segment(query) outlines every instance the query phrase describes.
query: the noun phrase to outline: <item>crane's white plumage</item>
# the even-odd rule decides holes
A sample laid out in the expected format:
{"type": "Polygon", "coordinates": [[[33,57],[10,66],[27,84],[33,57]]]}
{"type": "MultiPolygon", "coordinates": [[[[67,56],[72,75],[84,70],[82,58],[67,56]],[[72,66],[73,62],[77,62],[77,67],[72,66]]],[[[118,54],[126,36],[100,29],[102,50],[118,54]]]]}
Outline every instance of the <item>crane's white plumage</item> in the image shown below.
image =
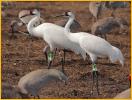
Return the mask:
{"type": "Polygon", "coordinates": [[[33,27],[34,23],[40,18],[40,14],[39,11],[37,16],[38,17],[36,17],[32,19],[31,20],[28,24],[27,27],[29,33],[34,36],[43,38],[48,44],[50,46],[50,50],[52,51],[57,48],[60,49],[67,49],[72,51],[76,53],[77,54],[81,54],[85,60],[86,56],[86,54],[84,50],[81,49],[79,45],[69,40],[65,34],[64,33],[64,28],[60,26],[50,23],[44,23],[36,27],[33,27]]]}
{"type": "Polygon", "coordinates": [[[111,61],[112,63],[118,60],[123,66],[124,62],[124,59],[122,54],[120,50],[117,48],[113,46],[105,40],[101,38],[88,33],[83,32],[79,32],[74,34],[75,33],[71,33],[69,28],[71,24],[75,17],[73,13],[71,12],[67,12],[69,13],[65,13],[67,14],[65,15],[69,17],[69,21],[67,23],[65,27],[65,36],[66,34],[69,39],[70,40],[77,44],[81,46],[81,47],[90,57],[93,63],[96,61],[97,57],[108,57],[111,61]]]}

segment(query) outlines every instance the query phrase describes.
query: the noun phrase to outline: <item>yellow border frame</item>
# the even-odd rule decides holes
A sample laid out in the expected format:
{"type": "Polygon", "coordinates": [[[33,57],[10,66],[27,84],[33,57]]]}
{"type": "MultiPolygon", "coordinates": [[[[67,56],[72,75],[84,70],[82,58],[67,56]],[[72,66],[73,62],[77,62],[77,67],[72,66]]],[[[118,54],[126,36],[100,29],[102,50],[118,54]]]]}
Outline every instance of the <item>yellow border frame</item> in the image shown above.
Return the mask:
{"type": "MultiPolygon", "coordinates": [[[[130,21],[131,19],[131,25],[130,23],[131,27],[131,32],[130,36],[131,40],[130,38],[131,42],[131,44],[132,46],[132,24],[131,26],[132,22],[132,0],[0,0],[0,8],[1,6],[1,2],[4,1],[17,1],[18,2],[25,1],[29,2],[27,1],[46,1],[44,2],[49,1],[61,1],[59,2],[64,1],[69,1],[67,2],[72,1],[83,1],[81,2],[86,1],[131,1],[131,16],[130,21]]],[[[0,81],[1,79],[0,84],[0,99],[3,100],[15,100],[13,99],[1,99],[1,81],[2,83],[1,76],[1,69],[0,72],[0,81]]],[[[111,99],[116,100],[131,100],[132,98],[132,88],[131,89],[131,98],[129,99],[112,99],[114,98],[108,99],[100,99],[103,100],[113,100],[111,99]]],[[[0,28],[0,45],[1,43],[2,43],[1,38],[1,26],[0,28]]],[[[131,58],[132,56],[132,48],[131,47],[132,47],[131,45],[130,47],[131,52],[130,50],[131,58]]],[[[58,99],[61,100],[76,100],[74,99],[58,99]]],[[[35,99],[37,100],[51,100],[51,99],[35,99]]],[[[0,70],[2,65],[1,64],[2,64],[1,61],[1,56],[0,59],[0,65],[1,65],[0,68],[0,70]]],[[[75,99],[78,100],[89,100],[87,99],[75,99]]],[[[99,99],[88,99],[91,100],[101,100],[99,99]]],[[[130,66],[131,74],[132,76],[132,69],[130,66]]],[[[0,17],[0,26],[1,24],[1,15],[0,17]]],[[[131,60],[131,64],[130,64],[132,67],[132,59],[131,60]]],[[[17,100],[23,100],[21,99],[14,99],[17,100]]],[[[0,10],[0,16],[1,14],[1,8],[0,10]]],[[[0,50],[0,56],[2,52],[1,53],[1,49],[0,50]]],[[[36,100],[34,99],[29,99],[30,100],[36,100]]],[[[57,99],[52,99],[54,100],[59,100],[57,99]]],[[[1,47],[2,49],[1,45],[0,46],[0,49],[1,47]]],[[[27,99],[25,99],[25,100],[29,100],[27,99]]],[[[132,82],[131,85],[132,86],[132,82]]],[[[131,78],[132,80],[132,77],[131,78]]]]}

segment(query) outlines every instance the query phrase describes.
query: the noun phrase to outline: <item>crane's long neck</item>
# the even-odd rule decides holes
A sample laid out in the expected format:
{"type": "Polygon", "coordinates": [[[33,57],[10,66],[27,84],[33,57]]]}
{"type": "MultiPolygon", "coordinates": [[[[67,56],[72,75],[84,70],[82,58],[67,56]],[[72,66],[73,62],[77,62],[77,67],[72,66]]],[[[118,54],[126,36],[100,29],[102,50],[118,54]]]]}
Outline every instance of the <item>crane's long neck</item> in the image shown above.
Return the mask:
{"type": "Polygon", "coordinates": [[[28,24],[27,27],[27,31],[28,29],[29,34],[34,35],[35,34],[34,31],[34,26],[36,22],[37,22],[40,17],[39,16],[35,16],[37,17],[31,19],[28,24]]]}
{"type": "Polygon", "coordinates": [[[74,14],[73,16],[70,17],[66,25],[65,26],[64,32],[66,36],[67,36],[69,40],[75,43],[78,43],[78,41],[75,36],[76,35],[72,35],[74,34],[70,32],[70,27],[73,22],[75,18],[74,14]]]}
{"type": "Polygon", "coordinates": [[[70,27],[72,24],[75,18],[73,15],[72,18],[71,16],[65,26],[65,29],[64,30],[66,35],[68,35],[69,32],[70,34],[70,27]]]}

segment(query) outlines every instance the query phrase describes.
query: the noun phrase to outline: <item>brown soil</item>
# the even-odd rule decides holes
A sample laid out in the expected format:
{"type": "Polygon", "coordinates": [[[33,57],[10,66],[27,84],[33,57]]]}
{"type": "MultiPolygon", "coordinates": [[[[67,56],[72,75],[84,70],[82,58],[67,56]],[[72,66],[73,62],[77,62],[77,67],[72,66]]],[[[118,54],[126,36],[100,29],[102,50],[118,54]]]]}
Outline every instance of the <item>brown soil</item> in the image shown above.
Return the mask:
{"type": "MultiPolygon", "coordinates": [[[[42,50],[46,44],[44,40],[40,39],[35,39],[34,38],[32,42],[27,35],[15,33],[15,38],[11,38],[10,25],[11,20],[18,19],[18,12],[24,9],[28,9],[41,8],[41,16],[48,22],[54,22],[59,19],[52,18],[51,16],[57,15],[69,10],[73,11],[76,15],[77,20],[79,21],[82,27],[82,31],[90,32],[90,26],[94,23],[92,16],[88,10],[88,6],[89,2],[34,2],[13,2],[17,6],[9,7],[4,11],[9,15],[2,19],[2,82],[4,81],[8,83],[16,86],[20,78],[26,74],[34,70],[42,68],[47,68],[47,64],[42,50]],[[29,50],[29,56],[27,55],[29,50]]],[[[115,16],[125,18],[129,24],[128,33],[127,35],[119,34],[119,29],[113,31],[107,35],[109,42],[116,47],[120,48],[125,58],[125,63],[123,67],[118,62],[113,64],[109,63],[109,59],[98,59],[97,65],[100,72],[99,77],[99,87],[100,95],[97,95],[96,89],[94,89],[94,94],[90,96],[92,81],[90,71],[91,73],[91,66],[89,56],[85,62],[80,56],[73,53],[67,53],[66,56],[65,71],[69,78],[67,86],[66,84],[60,82],[56,82],[47,87],[44,87],[40,93],[40,98],[112,98],[119,93],[125,89],[129,88],[128,76],[130,72],[130,7],[125,8],[118,8],[115,12],[115,16]]],[[[60,61],[60,57],[61,56],[57,55],[55,60],[54,60],[52,68],[59,69],[61,68],[60,61]]],[[[107,17],[111,15],[111,10],[106,10],[108,11],[104,11],[100,17],[101,18],[107,17]]],[[[24,31],[27,29],[24,27],[19,30],[24,31]]]]}

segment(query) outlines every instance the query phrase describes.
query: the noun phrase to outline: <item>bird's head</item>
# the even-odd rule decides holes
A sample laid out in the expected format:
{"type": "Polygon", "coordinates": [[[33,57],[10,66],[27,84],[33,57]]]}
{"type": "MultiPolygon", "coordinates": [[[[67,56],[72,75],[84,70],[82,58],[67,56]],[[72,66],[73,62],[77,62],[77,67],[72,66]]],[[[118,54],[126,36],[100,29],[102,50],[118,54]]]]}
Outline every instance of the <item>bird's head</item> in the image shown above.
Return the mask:
{"type": "Polygon", "coordinates": [[[70,11],[68,11],[64,13],[64,16],[69,17],[75,17],[74,13],[70,11]]]}
{"type": "Polygon", "coordinates": [[[66,12],[60,15],[54,16],[57,17],[63,17],[61,16],[66,17],[75,18],[75,16],[73,12],[69,11],[66,12]]]}
{"type": "Polygon", "coordinates": [[[34,15],[40,16],[40,12],[36,9],[35,8],[32,12],[33,16],[34,15]]]}

